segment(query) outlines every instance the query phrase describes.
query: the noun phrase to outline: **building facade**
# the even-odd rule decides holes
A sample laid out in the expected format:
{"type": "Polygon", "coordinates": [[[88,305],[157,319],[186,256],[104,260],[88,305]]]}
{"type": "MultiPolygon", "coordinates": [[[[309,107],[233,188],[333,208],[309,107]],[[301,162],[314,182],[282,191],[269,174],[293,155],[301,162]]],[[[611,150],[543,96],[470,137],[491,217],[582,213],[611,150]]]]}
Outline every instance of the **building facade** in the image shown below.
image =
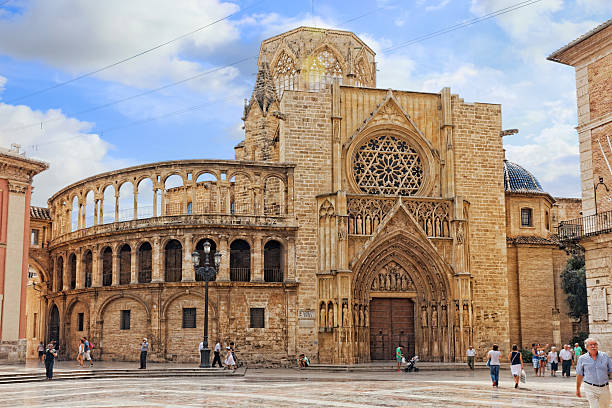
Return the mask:
{"type": "MultiPolygon", "coordinates": [[[[525,193],[539,227],[506,235],[516,216],[507,212],[507,203],[518,193],[503,186],[516,176],[506,174],[501,133],[501,106],[466,102],[446,88],[436,93],[376,89],[375,53],[352,32],[301,27],[262,42],[254,92],[244,109],[245,139],[235,147],[235,161],[192,160],[154,163],[96,175],[66,187],[52,197],[37,219],[50,235],[47,247],[31,256],[43,271],[42,296],[32,300],[32,310],[44,310],[44,337],[58,339],[64,355],[72,355],[82,335],[92,338],[102,359],[137,359],[139,339],[149,337],[154,361],[196,361],[203,324],[203,283],[195,275],[190,254],[208,240],[222,255],[218,276],[210,285],[210,338],[236,342],[244,360],[257,364],[290,364],[300,352],[325,363],[354,363],[393,358],[398,343],[427,361],[460,361],[469,344],[482,356],[494,341],[507,351],[515,333],[529,317],[523,304],[516,313],[517,281],[535,267],[521,265],[508,274],[509,251],[533,245],[516,241],[525,235],[545,238],[537,243],[549,257],[545,279],[554,279],[552,228],[555,200],[540,189],[525,193]]],[[[525,326],[522,342],[536,337],[547,343],[561,336],[558,326],[532,333],[525,326]]],[[[562,295],[548,292],[552,314],[562,295]]],[[[572,210],[564,204],[562,213],[572,210]]]]}
{"type": "Polygon", "coordinates": [[[600,339],[603,349],[608,350],[612,347],[612,301],[612,124],[612,18],[549,56],[549,60],[575,67],[578,114],[578,124],[577,128],[580,150],[580,165],[582,192],[582,218],[578,218],[565,223],[560,231],[561,237],[568,244],[577,244],[584,250],[589,308],[589,332],[600,339]]]}

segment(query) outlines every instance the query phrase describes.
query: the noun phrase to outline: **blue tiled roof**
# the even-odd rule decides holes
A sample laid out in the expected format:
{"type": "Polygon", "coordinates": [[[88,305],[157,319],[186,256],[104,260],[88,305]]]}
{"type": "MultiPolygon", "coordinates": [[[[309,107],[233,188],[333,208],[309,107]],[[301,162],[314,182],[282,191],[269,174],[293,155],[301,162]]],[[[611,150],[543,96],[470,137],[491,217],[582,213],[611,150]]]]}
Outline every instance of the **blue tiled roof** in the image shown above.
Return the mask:
{"type": "Polygon", "coordinates": [[[504,161],[504,187],[505,191],[516,192],[526,192],[545,193],[539,181],[527,170],[515,163],[504,161]]]}

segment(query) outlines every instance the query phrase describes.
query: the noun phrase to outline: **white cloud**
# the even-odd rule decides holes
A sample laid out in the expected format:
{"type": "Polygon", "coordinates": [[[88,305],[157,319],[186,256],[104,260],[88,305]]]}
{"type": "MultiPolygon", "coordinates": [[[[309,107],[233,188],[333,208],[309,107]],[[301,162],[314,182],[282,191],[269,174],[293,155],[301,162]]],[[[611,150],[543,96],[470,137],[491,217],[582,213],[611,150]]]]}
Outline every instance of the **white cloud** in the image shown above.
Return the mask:
{"type": "Polygon", "coordinates": [[[612,3],[608,0],[577,0],[577,4],[585,9],[589,12],[597,13],[608,14],[612,13],[612,3]]]}
{"type": "Polygon", "coordinates": [[[439,0],[435,1],[427,0],[420,0],[416,3],[421,6],[427,4],[427,6],[425,6],[425,11],[437,11],[442,9],[446,7],[450,2],[450,0],[439,0]]]}
{"type": "Polygon", "coordinates": [[[0,77],[0,95],[4,90],[4,85],[6,84],[7,80],[5,77],[1,76],[0,77]]]}
{"type": "Polygon", "coordinates": [[[109,152],[113,147],[103,140],[96,134],[89,133],[93,124],[68,117],[58,110],[37,111],[23,105],[16,106],[0,103],[0,146],[7,147],[12,143],[19,143],[29,156],[43,160],[50,164],[50,168],[34,178],[32,204],[39,206],[47,206],[46,201],[49,197],[62,188],[72,183],[95,174],[135,164],[127,160],[121,160],[110,158],[109,152]],[[49,131],[43,130],[38,127],[31,127],[18,131],[10,131],[24,125],[49,121],[49,131]]]}
{"type": "MultiPolygon", "coordinates": [[[[76,2],[72,0],[58,0],[51,2],[43,0],[32,0],[18,13],[0,18],[0,51],[15,58],[40,61],[69,72],[74,75],[96,69],[132,55],[239,10],[236,4],[214,0],[184,0],[178,8],[175,3],[161,0],[109,0],[101,2],[76,2]]],[[[131,86],[147,88],[167,80],[188,77],[209,67],[199,63],[181,58],[181,51],[185,46],[203,55],[222,50],[240,37],[238,31],[231,21],[225,20],[174,43],[97,74],[101,78],[118,82],[131,86]]],[[[225,74],[218,74],[215,79],[226,83],[225,74]]]]}

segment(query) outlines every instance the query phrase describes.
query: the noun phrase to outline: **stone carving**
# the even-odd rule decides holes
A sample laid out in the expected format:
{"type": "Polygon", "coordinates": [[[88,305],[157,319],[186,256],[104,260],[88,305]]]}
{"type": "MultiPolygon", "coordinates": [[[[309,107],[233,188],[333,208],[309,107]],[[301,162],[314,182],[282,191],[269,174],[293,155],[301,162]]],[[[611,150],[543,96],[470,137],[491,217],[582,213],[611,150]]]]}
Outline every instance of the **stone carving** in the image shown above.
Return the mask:
{"type": "Polygon", "coordinates": [[[391,262],[385,266],[382,271],[375,275],[369,288],[374,291],[413,291],[415,288],[413,281],[407,273],[401,266],[394,262],[391,262]]]}
{"type": "Polygon", "coordinates": [[[447,327],[447,307],[446,305],[442,305],[441,310],[441,326],[443,327],[447,327]]]}
{"type": "Polygon", "coordinates": [[[428,327],[428,323],[427,308],[426,306],[423,306],[421,310],[421,327],[425,328],[428,327]]]}
{"type": "Polygon", "coordinates": [[[432,311],[432,315],[431,322],[432,328],[437,328],[438,324],[438,314],[437,307],[435,306],[433,306],[432,311]]]}
{"type": "Polygon", "coordinates": [[[342,306],[342,322],[344,327],[348,327],[350,325],[349,314],[348,306],[345,302],[342,306]]]}
{"type": "Polygon", "coordinates": [[[324,303],[322,303],[320,309],[320,327],[327,327],[326,320],[326,308],[324,303]]]}
{"type": "Polygon", "coordinates": [[[462,244],[464,241],[464,228],[462,223],[459,223],[457,227],[457,231],[456,236],[457,243],[462,244]]]}
{"type": "Polygon", "coordinates": [[[9,192],[14,193],[20,194],[24,194],[26,193],[29,186],[29,184],[10,180],[8,181],[9,191],[9,192]]]}
{"type": "Polygon", "coordinates": [[[593,321],[607,321],[608,319],[607,305],[606,288],[604,287],[596,287],[591,290],[591,293],[589,299],[590,302],[589,313],[593,321]]]}
{"type": "Polygon", "coordinates": [[[466,304],[464,304],[463,307],[463,326],[468,326],[470,325],[469,312],[469,306],[466,304]]]}
{"type": "Polygon", "coordinates": [[[335,327],[334,316],[334,307],[332,303],[330,302],[328,305],[328,317],[327,322],[328,327],[335,327]]]}

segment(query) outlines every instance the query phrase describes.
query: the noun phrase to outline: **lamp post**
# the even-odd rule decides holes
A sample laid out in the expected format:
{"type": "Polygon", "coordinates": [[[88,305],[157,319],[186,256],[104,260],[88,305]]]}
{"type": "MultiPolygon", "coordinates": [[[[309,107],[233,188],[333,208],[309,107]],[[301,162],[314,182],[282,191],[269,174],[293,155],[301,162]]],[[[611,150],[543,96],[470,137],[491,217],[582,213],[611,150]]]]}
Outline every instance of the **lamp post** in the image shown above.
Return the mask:
{"type": "Polygon", "coordinates": [[[205,265],[202,267],[199,266],[200,262],[200,255],[198,251],[194,251],[192,254],[192,260],[196,276],[202,276],[205,282],[205,297],[204,304],[205,308],[204,321],[203,348],[200,352],[201,356],[200,368],[210,368],[210,350],[208,347],[208,285],[209,281],[215,277],[217,273],[222,255],[220,252],[215,252],[214,259],[214,266],[209,265],[210,242],[206,241],[203,244],[203,249],[206,256],[205,259],[205,265]]]}
{"type": "Polygon", "coordinates": [[[595,211],[595,215],[597,215],[597,188],[601,185],[605,186],[606,192],[609,192],[609,190],[607,186],[603,181],[603,177],[600,176],[599,179],[599,183],[594,186],[594,195],[595,211]]]}

